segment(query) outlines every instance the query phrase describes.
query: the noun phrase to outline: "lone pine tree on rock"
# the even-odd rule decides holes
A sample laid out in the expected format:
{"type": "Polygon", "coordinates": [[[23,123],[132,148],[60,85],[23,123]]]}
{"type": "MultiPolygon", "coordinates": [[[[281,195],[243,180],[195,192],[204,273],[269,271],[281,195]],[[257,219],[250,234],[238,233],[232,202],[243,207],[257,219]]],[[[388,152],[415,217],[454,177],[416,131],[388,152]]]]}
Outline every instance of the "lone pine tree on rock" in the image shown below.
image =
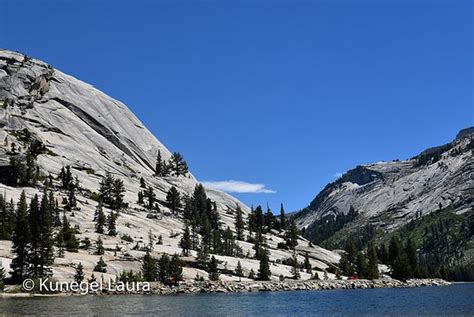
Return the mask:
{"type": "Polygon", "coordinates": [[[156,197],[156,196],[152,187],[150,186],[149,186],[144,193],[144,196],[147,201],[146,208],[149,210],[153,209],[156,197]]]}
{"type": "Polygon", "coordinates": [[[75,270],[75,274],[74,277],[75,282],[79,283],[80,284],[85,278],[84,272],[83,270],[84,268],[81,261],[77,266],[75,270]]]}
{"type": "Polygon", "coordinates": [[[182,252],[184,256],[189,256],[189,251],[191,250],[192,246],[191,236],[188,223],[187,223],[183,232],[183,236],[180,242],[180,247],[182,248],[182,252]]]}
{"type": "Polygon", "coordinates": [[[167,193],[166,200],[168,206],[173,214],[175,214],[178,210],[178,209],[182,207],[181,198],[180,194],[176,188],[175,186],[172,186],[167,193]]]}
{"type": "Polygon", "coordinates": [[[103,234],[104,232],[104,228],[106,224],[107,219],[105,214],[103,210],[102,203],[99,202],[98,206],[97,206],[95,219],[96,223],[95,225],[96,233],[103,234]]]}
{"type": "Polygon", "coordinates": [[[105,249],[103,245],[103,242],[100,236],[99,236],[96,243],[96,253],[94,254],[99,255],[104,255],[105,251],[105,249]]]}
{"type": "Polygon", "coordinates": [[[244,275],[240,260],[237,263],[237,265],[235,271],[235,275],[241,277],[245,276],[244,275]]]}
{"type": "Polygon", "coordinates": [[[107,271],[107,265],[103,259],[102,255],[94,268],[94,271],[97,272],[106,273],[107,271]]]}

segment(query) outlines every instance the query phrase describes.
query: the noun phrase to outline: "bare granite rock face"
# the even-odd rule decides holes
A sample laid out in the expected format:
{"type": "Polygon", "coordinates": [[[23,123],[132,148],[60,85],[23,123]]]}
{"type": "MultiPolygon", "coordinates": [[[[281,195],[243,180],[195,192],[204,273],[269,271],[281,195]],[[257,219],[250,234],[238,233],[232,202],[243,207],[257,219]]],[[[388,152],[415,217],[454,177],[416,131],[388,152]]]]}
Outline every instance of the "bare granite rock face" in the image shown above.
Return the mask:
{"type": "MultiPolygon", "coordinates": [[[[139,177],[144,177],[148,183],[154,185],[158,192],[158,199],[164,200],[167,191],[173,184],[183,192],[189,193],[197,182],[193,176],[176,178],[157,178],[153,176],[157,153],[160,151],[164,160],[170,159],[171,152],[148,130],[142,124],[124,104],[108,96],[89,85],[63,73],[42,62],[11,51],[0,50],[0,139],[4,143],[18,142],[14,132],[25,128],[36,138],[44,143],[53,155],[42,155],[39,159],[41,170],[45,173],[50,172],[55,176],[62,166],[70,165],[76,172],[82,182],[91,190],[97,190],[98,186],[97,180],[108,171],[124,180],[128,188],[135,187],[139,177]]],[[[224,193],[209,190],[209,195],[224,209],[229,208],[234,209],[238,204],[247,212],[247,207],[236,199],[224,193]]]]}
{"type": "Polygon", "coordinates": [[[460,214],[473,210],[474,206],[474,128],[469,128],[461,131],[455,140],[448,144],[426,150],[416,157],[406,160],[399,160],[362,165],[351,170],[335,181],[327,185],[306,208],[296,213],[295,218],[299,227],[310,229],[312,224],[317,220],[328,215],[335,215],[339,213],[347,214],[352,207],[360,213],[359,223],[370,222],[376,226],[382,227],[387,231],[391,231],[417,217],[425,215],[444,207],[451,206],[454,212],[460,214]]]}
{"type": "MultiPolygon", "coordinates": [[[[101,178],[108,172],[123,181],[126,191],[124,199],[130,207],[122,212],[118,220],[116,237],[102,236],[106,250],[104,260],[109,264],[105,278],[111,278],[125,270],[139,271],[144,252],[132,249],[137,244],[142,246],[148,243],[148,232],[151,231],[155,239],[161,238],[164,244],[155,246],[153,253],[155,257],[164,252],[171,254],[182,252],[179,245],[184,225],[181,216],[171,214],[164,203],[167,191],[174,185],[183,195],[191,195],[198,182],[192,174],[176,177],[157,177],[153,175],[158,150],[166,161],[172,154],[138,119],[124,104],[108,96],[90,85],[63,73],[43,62],[12,51],[0,50],[0,177],[8,167],[10,146],[15,143],[18,152],[25,153],[25,147],[20,136],[27,131],[31,138],[41,141],[46,147],[46,152],[37,156],[41,176],[57,175],[63,166],[70,166],[74,177],[79,179],[81,190],[77,193],[78,209],[69,219],[71,225],[80,227],[79,239],[89,238],[93,243],[99,236],[95,233],[93,219],[97,202],[92,199],[90,194],[98,191],[101,178]],[[161,214],[151,218],[144,208],[136,203],[140,185],[138,180],[142,177],[153,188],[160,204],[161,214]],[[120,238],[125,235],[132,237],[132,243],[120,238]]],[[[84,266],[86,277],[90,275],[98,257],[91,251],[79,250],[78,254],[67,252],[64,258],[56,258],[53,268],[55,278],[70,280],[74,273],[74,268],[80,261],[84,266]]],[[[246,218],[250,208],[226,193],[207,189],[208,197],[216,202],[224,229],[228,226],[234,231],[235,208],[240,205],[246,218]]],[[[321,274],[323,270],[340,260],[339,254],[314,246],[310,247],[307,240],[301,239],[298,247],[299,261],[303,261],[304,255],[308,251],[311,263],[321,274]]],[[[293,255],[291,251],[278,249],[277,244],[284,241],[282,234],[267,234],[273,273],[276,278],[280,275],[291,276],[290,267],[279,263],[293,255]]],[[[257,273],[258,261],[254,259],[216,256],[221,262],[220,267],[234,270],[239,260],[247,276],[252,268],[257,273]]],[[[23,189],[29,199],[36,193],[41,194],[41,188],[24,187],[20,188],[9,186],[4,182],[0,182],[0,190],[9,200],[18,198],[23,189]]],[[[10,241],[0,241],[0,261],[8,270],[12,258],[10,241]]],[[[207,279],[207,273],[187,266],[184,270],[184,277],[191,280],[198,274],[207,279]]],[[[252,244],[244,241],[237,241],[244,253],[253,254],[252,244]]],[[[59,201],[68,194],[59,189],[55,194],[59,201]]],[[[233,280],[235,276],[222,275],[223,280],[233,280]]],[[[303,272],[302,277],[308,279],[312,276],[303,272]]],[[[193,250],[191,256],[197,256],[193,250]]]]}

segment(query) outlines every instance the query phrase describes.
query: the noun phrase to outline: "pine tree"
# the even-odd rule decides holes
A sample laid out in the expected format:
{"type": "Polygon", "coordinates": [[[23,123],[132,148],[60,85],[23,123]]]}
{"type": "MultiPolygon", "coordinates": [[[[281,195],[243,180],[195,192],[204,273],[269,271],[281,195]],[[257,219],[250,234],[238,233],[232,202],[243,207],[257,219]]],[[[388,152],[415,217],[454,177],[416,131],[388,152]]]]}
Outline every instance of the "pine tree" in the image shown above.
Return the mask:
{"type": "Polygon", "coordinates": [[[7,203],[4,196],[0,194],[0,240],[10,240],[14,224],[14,211],[13,204],[11,204],[7,203]]]}
{"type": "Polygon", "coordinates": [[[31,201],[30,205],[29,222],[30,232],[29,265],[30,263],[29,272],[30,276],[37,278],[47,276],[52,272],[50,267],[54,260],[53,247],[53,241],[51,218],[51,212],[49,209],[49,204],[46,192],[42,198],[41,204],[39,205],[37,194],[31,201]]]}
{"type": "Polygon", "coordinates": [[[378,265],[377,253],[374,246],[371,243],[368,247],[367,253],[368,259],[367,278],[370,279],[375,279],[379,278],[378,265]]]}
{"type": "Polygon", "coordinates": [[[244,234],[245,224],[243,218],[243,214],[242,210],[238,204],[236,210],[235,226],[236,230],[237,240],[244,240],[244,234]]]}
{"type": "Polygon", "coordinates": [[[159,273],[158,272],[159,279],[162,283],[167,284],[169,283],[170,277],[170,259],[168,255],[167,254],[163,254],[158,261],[159,273]]]}
{"type": "Polygon", "coordinates": [[[212,229],[216,230],[220,229],[220,225],[219,222],[220,218],[219,214],[217,210],[217,206],[215,202],[208,198],[206,201],[206,214],[209,220],[212,229]]]}
{"type": "Polygon", "coordinates": [[[88,283],[90,284],[97,281],[96,277],[95,277],[94,273],[92,273],[90,279],[88,279],[88,283]]]}
{"type": "Polygon", "coordinates": [[[99,202],[99,203],[96,210],[96,223],[95,227],[96,229],[96,233],[103,234],[104,232],[104,228],[106,224],[107,219],[104,212],[103,211],[102,203],[99,202]]]}
{"type": "Polygon", "coordinates": [[[286,243],[289,248],[294,249],[298,244],[298,233],[296,225],[296,224],[293,219],[290,223],[289,228],[286,235],[286,243]]]}
{"type": "Polygon", "coordinates": [[[223,247],[221,230],[211,230],[211,234],[212,244],[213,253],[218,254],[222,254],[223,252],[223,247]]]}
{"type": "Polygon", "coordinates": [[[82,240],[81,241],[82,245],[83,244],[82,248],[85,250],[89,250],[90,246],[91,246],[91,242],[89,238],[87,237],[82,240]]]}
{"type": "Polygon", "coordinates": [[[312,270],[312,268],[311,264],[309,260],[309,254],[307,251],[305,254],[304,266],[304,270],[305,268],[306,272],[311,274],[312,270]]]}
{"type": "Polygon", "coordinates": [[[54,227],[58,227],[61,226],[60,211],[58,206],[57,205],[57,200],[56,200],[52,191],[49,191],[48,196],[48,201],[50,205],[50,209],[52,217],[52,224],[54,227]]]}
{"type": "Polygon", "coordinates": [[[83,267],[82,263],[79,263],[76,268],[75,271],[74,279],[78,284],[82,283],[85,278],[84,271],[83,272],[84,267],[83,267]]]}
{"type": "Polygon", "coordinates": [[[156,196],[154,192],[152,187],[150,185],[145,192],[144,195],[147,201],[148,202],[146,206],[148,210],[154,209],[153,208],[155,202],[156,196]]]}
{"type": "Polygon", "coordinates": [[[269,260],[267,252],[265,251],[261,257],[260,262],[258,273],[258,279],[261,280],[270,280],[271,274],[269,263],[269,260]]]}
{"type": "Polygon", "coordinates": [[[208,266],[209,278],[211,281],[215,281],[219,280],[218,265],[217,259],[213,256],[212,256],[208,266]]]}
{"type": "Polygon", "coordinates": [[[268,232],[273,229],[274,225],[274,218],[273,214],[270,209],[270,208],[267,203],[267,210],[264,215],[263,220],[263,222],[264,232],[268,232]]]}
{"type": "Polygon", "coordinates": [[[138,193],[138,198],[137,203],[141,205],[143,205],[144,204],[143,193],[144,192],[140,191],[138,193]]]}
{"type": "Polygon", "coordinates": [[[167,193],[166,200],[168,206],[172,212],[174,215],[178,209],[182,207],[181,199],[180,194],[176,188],[175,186],[172,186],[167,193]]]}
{"type": "Polygon", "coordinates": [[[300,277],[299,268],[299,264],[297,258],[296,252],[293,252],[292,260],[292,264],[291,273],[293,275],[293,279],[298,280],[299,280],[301,276],[300,277]]]}
{"type": "Polygon", "coordinates": [[[36,158],[34,154],[29,151],[28,150],[26,157],[26,167],[24,177],[24,179],[20,182],[26,185],[35,185],[38,177],[39,176],[37,172],[38,171],[38,167],[36,163],[36,158]]]}
{"type": "Polygon", "coordinates": [[[389,244],[388,259],[389,264],[393,264],[395,260],[399,257],[400,253],[402,253],[402,249],[403,249],[400,241],[396,236],[392,237],[389,244]]]}
{"type": "Polygon", "coordinates": [[[115,236],[117,235],[116,226],[116,222],[118,215],[119,214],[113,212],[113,211],[108,215],[107,219],[108,235],[111,236],[115,236]]]}
{"type": "Polygon", "coordinates": [[[140,187],[142,188],[146,188],[146,184],[145,181],[143,177],[141,177],[140,180],[140,187]]]}
{"type": "Polygon", "coordinates": [[[177,152],[174,152],[171,158],[171,168],[174,173],[174,175],[178,177],[181,175],[186,175],[188,172],[188,166],[186,162],[181,154],[177,152]]]}
{"type": "Polygon", "coordinates": [[[286,222],[285,210],[284,209],[283,203],[281,203],[280,214],[280,225],[281,229],[285,230],[287,225],[286,222]]]}
{"type": "Polygon", "coordinates": [[[95,266],[93,271],[97,272],[106,273],[107,271],[107,265],[101,256],[99,259],[99,260],[95,266]]]}
{"type": "Polygon", "coordinates": [[[164,167],[163,165],[164,163],[161,156],[161,152],[159,149],[157,156],[157,158],[155,170],[155,175],[158,176],[166,176],[164,173],[164,167]]]}
{"type": "Polygon", "coordinates": [[[70,225],[65,214],[63,216],[62,228],[58,233],[56,237],[56,242],[59,249],[58,252],[58,256],[63,258],[64,254],[64,248],[69,252],[78,252],[79,245],[79,241],[77,239],[75,235],[75,229],[70,227],[70,225]]]}
{"type": "Polygon", "coordinates": [[[206,246],[206,247],[210,247],[211,243],[212,233],[211,227],[208,219],[204,213],[201,217],[201,228],[200,233],[202,237],[202,244],[206,246]]]}
{"type": "Polygon", "coordinates": [[[105,251],[103,244],[103,242],[101,238],[99,236],[96,243],[96,255],[104,255],[105,251]]]}
{"type": "Polygon", "coordinates": [[[235,242],[235,238],[229,226],[228,226],[223,235],[223,247],[222,254],[228,256],[234,256],[236,246],[235,242]]]}
{"type": "Polygon", "coordinates": [[[412,268],[411,268],[409,260],[403,249],[398,255],[396,259],[393,261],[392,268],[392,277],[399,280],[405,280],[411,276],[412,272],[412,268]]]}
{"type": "Polygon", "coordinates": [[[114,179],[113,183],[112,194],[111,209],[116,210],[117,210],[121,209],[124,205],[124,196],[125,190],[123,181],[119,179],[114,179]]]}
{"type": "Polygon", "coordinates": [[[254,268],[252,268],[249,273],[249,274],[248,278],[253,279],[255,279],[255,273],[253,269],[254,268]]]}
{"type": "Polygon", "coordinates": [[[412,240],[408,239],[406,243],[405,250],[410,266],[412,270],[412,276],[409,277],[420,277],[421,274],[419,265],[418,260],[416,248],[412,240]]]}
{"type": "Polygon", "coordinates": [[[354,265],[356,262],[357,257],[357,253],[358,253],[354,242],[350,237],[347,241],[346,239],[345,250],[347,255],[347,259],[351,265],[354,265]]]}
{"type": "Polygon", "coordinates": [[[111,206],[113,201],[113,195],[114,179],[110,173],[106,171],[106,175],[103,178],[100,183],[99,193],[100,201],[105,204],[109,206],[111,206]]]}
{"type": "Polygon", "coordinates": [[[62,258],[63,258],[65,254],[65,250],[66,246],[65,244],[64,237],[62,230],[57,234],[57,235],[55,240],[57,249],[57,257],[62,258]]]}
{"type": "Polygon", "coordinates": [[[165,161],[163,161],[162,166],[162,177],[166,177],[170,175],[172,166],[171,162],[169,163],[168,163],[165,161]]]}
{"type": "Polygon", "coordinates": [[[389,259],[388,258],[388,252],[386,247],[385,244],[381,244],[377,250],[377,256],[381,263],[388,264],[389,259]]]}
{"type": "Polygon", "coordinates": [[[252,207],[252,210],[248,218],[248,225],[249,231],[254,232],[255,232],[259,231],[263,233],[265,232],[264,227],[264,220],[263,211],[261,206],[257,206],[254,211],[252,207]]]}
{"type": "Polygon", "coordinates": [[[73,179],[72,174],[70,168],[70,166],[67,166],[66,169],[63,167],[62,168],[59,176],[61,181],[62,189],[67,190],[70,188],[70,184],[72,183],[73,179]]]}
{"type": "Polygon", "coordinates": [[[171,258],[169,269],[170,276],[171,282],[172,284],[176,284],[180,281],[181,281],[183,277],[182,272],[183,274],[183,266],[181,261],[178,255],[174,254],[171,258]]]}
{"type": "Polygon", "coordinates": [[[151,228],[148,233],[148,245],[147,250],[150,252],[152,252],[154,248],[154,244],[155,238],[154,240],[154,235],[151,230],[151,228]]]}
{"type": "Polygon", "coordinates": [[[192,244],[190,232],[188,224],[186,224],[183,234],[183,236],[180,242],[180,247],[182,248],[182,252],[184,256],[189,256],[189,252],[192,246],[192,244]]]}
{"type": "Polygon", "coordinates": [[[261,260],[262,256],[265,252],[264,248],[265,244],[264,236],[262,235],[260,231],[257,231],[255,235],[253,248],[255,252],[255,258],[259,260],[261,260]]]}
{"type": "Polygon", "coordinates": [[[72,182],[71,184],[70,182],[70,187],[68,193],[68,202],[65,207],[66,210],[71,211],[76,207],[77,207],[77,200],[75,194],[75,187],[72,182]]]}
{"type": "Polygon", "coordinates": [[[350,239],[350,238],[346,240],[345,247],[345,252],[341,257],[339,264],[339,267],[342,273],[346,276],[353,276],[356,274],[357,268],[356,262],[358,253],[354,243],[352,239],[350,239]]]}
{"type": "Polygon", "coordinates": [[[243,277],[244,276],[243,269],[241,265],[241,263],[242,262],[238,261],[235,271],[235,275],[241,277],[243,277]]]}
{"type": "Polygon", "coordinates": [[[14,256],[11,264],[12,274],[12,280],[16,283],[21,283],[27,274],[28,260],[28,244],[30,240],[30,233],[29,226],[27,205],[25,192],[22,190],[16,212],[15,219],[14,228],[12,236],[12,248],[14,256]]]}
{"type": "Polygon", "coordinates": [[[207,196],[204,188],[201,184],[197,184],[195,188],[192,199],[193,201],[193,208],[199,216],[206,213],[207,207],[207,196]]]}
{"type": "Polygon", "coordinates": [[[196,259],[198,267],[202,269],[204,269],[207,267],[209,256],[208,248],[206,245],[202,244],[198,250],[197,255],[197,259],[196,259]]]}
{"type": "Polygon", "coordinates": [[[354,271],[352,263],[349,262],[347,258],[347,254],[342,254],[338,265],[339,265],[339,269],[340,269],[343,275],[350,277],[354,275],[354,271]]]}
{"type": "Polygon", "coordinates": [[[152,282],[157,280],[158,276],[158,272],[157,261],[151,256],[149,251],[147,251],[143,259],[142,264],[142,275],[144,280],[147,281],[152,282]]]}
{"type": "Polygon", "coordinates": [[[361,278],[365,278],[367,276],[368,266],[367,260],[364,255],[360,252],[357,253],[356,262],[357,272],[357,276],[361,278]]]}

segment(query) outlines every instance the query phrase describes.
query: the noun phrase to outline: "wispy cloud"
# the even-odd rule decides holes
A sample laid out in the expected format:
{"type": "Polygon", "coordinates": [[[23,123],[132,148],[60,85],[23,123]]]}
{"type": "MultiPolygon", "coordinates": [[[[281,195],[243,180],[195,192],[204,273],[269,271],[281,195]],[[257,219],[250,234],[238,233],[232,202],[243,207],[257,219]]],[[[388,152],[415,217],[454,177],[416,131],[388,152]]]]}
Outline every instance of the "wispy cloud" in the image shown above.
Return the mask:
{"type": "Polygon", "coordinates": [[[343,173],[339,172],[335,173],[331,176],[336,179],[337,179],[343,176],[343,173]]]}
{"type": "Polygon", "coordinates": [[[202,182],[203,186],[209,189],[218,190],[231,193],[266,193],[264,194],[276,193],[276,191],[266,188],[265,184],[254,183],[250,183],[242,181],[230,180],[225,181],[206,181],[202,182]]]}

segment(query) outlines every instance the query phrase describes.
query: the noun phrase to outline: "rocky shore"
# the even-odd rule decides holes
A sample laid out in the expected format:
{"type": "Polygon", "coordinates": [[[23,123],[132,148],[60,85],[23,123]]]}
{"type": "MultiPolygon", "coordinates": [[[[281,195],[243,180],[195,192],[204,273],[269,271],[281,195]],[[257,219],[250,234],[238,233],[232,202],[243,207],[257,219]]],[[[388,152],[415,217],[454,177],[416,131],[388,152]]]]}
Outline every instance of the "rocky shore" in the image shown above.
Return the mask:
{"type": "Polygon", "coordinates": [[[324,281],[320,280],[298,281],[263,281],[241,282],[188,282],[175,287],[171,287],[152,285],[151,293],[163,295],[180,294],[215,293],[250,292],[269,291],[273,292],[280,291],[326,290],[347,289],[393,288],[423,287],[432,286],[444,286],[452,284],[441,279],[414,279],[404,282],[391,279],[381,279],[379,280],[330,280],[324,281]]]}
{"type": "MultiPolygon", "coordinates": [[[[392,279],[381,279],[377,280],[313,280],[297,281],[293,280],[283,281],[252,281],[242,282],[216,281],[218,282],[206,281],[201,282],[193,281],[184,282],[177,286],[166,286],[160,283],[151,283],[149,292],[127,292],[104,290],[88,294],[93,295],[128,295],[137,294],[160,295],[194,294],[213,293],[231,293],[254,292],[302,291],[319,290],[354,289],[389,288],[409,288],[422,287],[445,286],[452,284],[442,279],[414,279],[404,282],[392,279]]],[[[78,295],[85,295],[75,292],[42,294],[7,291],[0,294],[0,298],[23,297],[40,297],[78,295]]]]}

